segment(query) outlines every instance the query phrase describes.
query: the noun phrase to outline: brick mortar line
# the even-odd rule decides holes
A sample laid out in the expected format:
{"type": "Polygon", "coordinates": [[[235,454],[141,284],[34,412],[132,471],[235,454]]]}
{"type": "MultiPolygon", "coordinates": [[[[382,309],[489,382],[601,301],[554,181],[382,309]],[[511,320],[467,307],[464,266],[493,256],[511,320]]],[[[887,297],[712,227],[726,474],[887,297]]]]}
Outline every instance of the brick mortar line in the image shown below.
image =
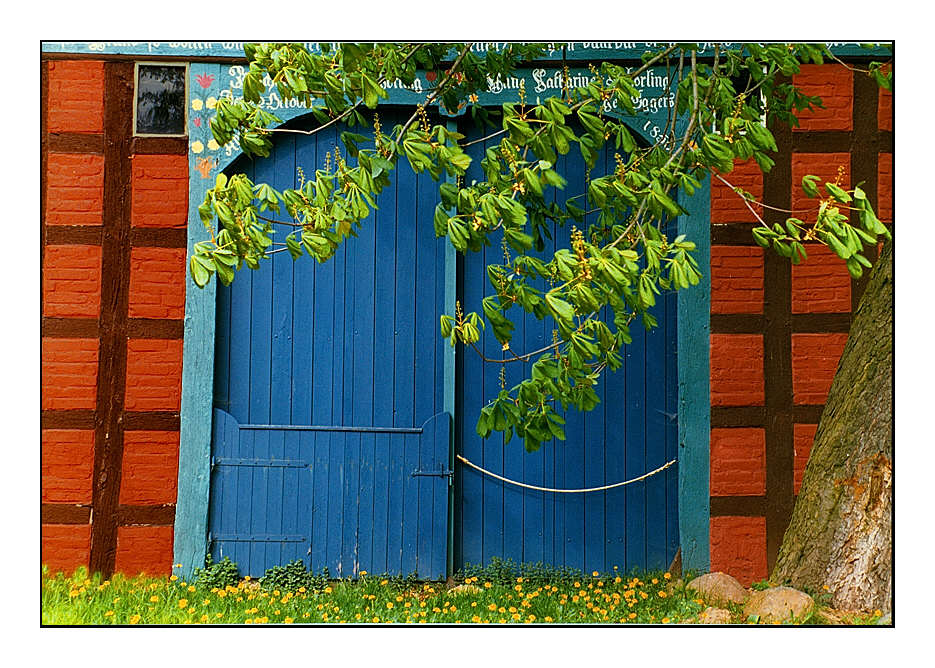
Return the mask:
{"type": "Polygon", "coordinates": [[[95,415],[95,433],[91,544],[89,570],[108,577],[113,573],[116,555],[119,495],[123,449],[123,413],[125,401],[127,359],[127,327],[129,296],[130,208],[129,190],[131,185],[130,145],[132,138],[131,118],[127,110],[132,109],[133,63],[107,62],[104,71],[105,92],[104,99],[105,167],[103,208],[101,312],[97,396],[95,415]]]}

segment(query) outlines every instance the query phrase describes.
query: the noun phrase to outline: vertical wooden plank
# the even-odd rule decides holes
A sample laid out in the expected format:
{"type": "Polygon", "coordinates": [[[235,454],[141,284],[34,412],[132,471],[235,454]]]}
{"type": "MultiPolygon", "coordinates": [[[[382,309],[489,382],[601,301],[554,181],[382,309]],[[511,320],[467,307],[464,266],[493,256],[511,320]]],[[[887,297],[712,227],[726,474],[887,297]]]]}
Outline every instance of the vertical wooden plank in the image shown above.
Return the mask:
{"type": "Polygon", "coordinates": [[[343,490],[343,517],[340,566],[337,573],[339,577],[350,576],[356,573],[359,556],[358,527],[358,512],[361,500],[361,493],[359,473],[361,438],[359,433],[351,432],[344,432],[344,460],[345,472],[343,490]]]}
{"type": "Polygon", "coordinates": [[[215,284],[217,294],[214,357],[214,377],[213,406],[230,412],[231,317],[231,287],[215,284]]]}
{"type": "MultiPolygon", "coordinates": [[[[646,332],[641,322],[634,321],[634,326],[631,330],[632,341],[627,350],[626,382],[627,392],[627,431],[626,478],[638,477],[646,472],[645,443],[646,371],[645,367],[646,351],[646,332]]],[[[645,540],[646,492],[645,481],[631,484],[626,487],[627,499],[627,558],[629,567],[646,568],[646,544],[645,540]]]]}
{"type": "MultiPolygon", "coordinates": [[[[660,325],[646,335],[646,401],[644,418],[646,426],[646,471],[654,470],[665,463],[666,418],[665,411],[665,343],[665,301],[660,299],[654,310],[660,325]]],[[[667,566],[665,551],[665,476],[656,474],[646,480],[646,511],[647,563],[650,568],[663,569],[667,566]]]]}
{"type": "Polygon", "coordinates": [[[313,487],[312,494],[310,564],[310,568],[317,573],[322,569],[330,566],[328,559],[329,500],[329,487],[331,475],[329,448],[330,434],[326,432],[317,431],[309,433],[314,453],[312,472],[312,481],[313,487]]]}
{"type": "MultiPolygon", "coordinates": [[[[434,579],[441,579],[451,574],[449,531],[450,511],[449,504],[450,486],[448,477],[433,478],[433,495],[432,556],[428,576],[434,579]]],[[[450,464],[450,443],[452,424],[449,413],[445,412],[434,420],[433,446],[435,454],[433,464],[440,469],[450,464]]]]}
{"type": "Polygon", "coordinates": [[[405,472],[405,439],[403,435],[397,434],[386,434],[385,446],[387,451],[388,469],[387,530],[387,572],[403,572],[403,528],[406,517],[404,503],[408,473],[405,472]]]}
{"type": "MultiPolygon", "coordinates": [[[[314,369],[316,302],[316,276],[323,268],[312,258],[304,255],[293,263],[292,309],[293,313],[291,390],[292,394],[291,424],[313,424],[312,414],[313,390],[316,378],[314,369]]],[[[319,166],[317,134],[295,142],[295,184],[298,188],[297,168],[301,167],[309,180],[314,178],[314,171],[319,166]]]]}
{"type": "Polygon", "coordinates": [[[679,291],[677,323],[678,351],[678,454],[678,482],[679,534],[683,568],[706,572],[710,564],[709,528],[710,506],[709,483],[710,397],[709,347],[710,343],[710,230],[708,226],[710,206],[710,180],[706,179],[690,198],[679,193],[680,204],[688,210],[688,215],[678,217],[679,232],[696,242],[696,256],[702,276],[700,283],[691,290],[679,291]]]}
{"type": "Polygon", "coordinates": [[[373,475],[373,494],[374,504],[373,508],[372,547],[372,556],[369,571],[376,574],[387,572],[389,567],[388,546],[388,541],[390,529],[390,516],[389,509],[390,497],[390,479],[389,470],[392,457],[390,435],[385,433],[379,433],[374,436],[373,475]]]}
{"type": "Polygon", "coordinates": [[[415,367],[416,354],[414,325],[415,317],[415,292],[412,287],[416,269],[416,235],[417,191],[416,174],[406,165],[401,165],[397,171],[396,264],[395,322],[394,331],[395,342],[394,377],[394,417],[393,426],[404,427],[417,426],[414,413],[415,367]]]}
{"type": "MultiPolygon", "coordinates": [[[[459,463],[456,470],[460,480],[459,494],[456,502],[460,519],[458,530],[460,534],[460,566],[486,563],[484,550],[485,502],[485,480],[479,472],[459,463]]],[[[458,397],[459,401],[460,425],[459,444],[464,457],[485,467],[485,450],[490,440],[481,440],[475,432],[476,418],[480,409],[488,400],[484,375],[484,363],[473,350],[465,350],[461,362],[462,375],[459,381],[462,389],[458,397]]],[[[477,253],[464,256],[462,286],[463,296],[462,307],[471,304],[479,304],[484,294],[486,279],[482,272],[486,255],[486,248],[477,253]]],[[[466,182],[483,179],[483,173],[479,165],[484,153],[487,141],[468,147],[467,151],[473,160],[465,176],[466,182]]]]}
{"type": "Polygon", "coordinates": [[[355,576],[361,569],[373,573],[374,521],[375,507],[378,502],[375,496],[374,481],[375,433],[362,433],[359,438],[359,496],[357,525],[358,539],[358,555],[355,576]]]}
{"type": "MultiPolygon", "coordinates": [[[[666,298],[666,359],[665,363],[666,375],[666,395],[665,462],[678,459],[678,428],[679,424],[678,389],[678,340],[677,335],[678,295],[669,293],[666,298]]],[[[679,546],[678,507],[678,481],[679,469],[677,464],[664,472],[666,489],[666,561],[669,565],[675,557],[679,546]]]]}
{"type": "MultiPolygon", "coordinates": [[[[268,489],[267,504],[265,514],[265,533],[271,535],[284,534],[285,514],[285,483],[287,469],[281,466],[268,466],[268,489]]],[[[279,429],[266,431],[268,439],[268,457],[273,460],[284,460],[284,431],[279,429]]],[[[288,563],[283,560],[286,544],[267,542],[267,567],[288,563]]]]}
{"type": "MultiPolygon", "coordinates": [[[[293,272],[294,261],[288,253],[276,252],[269,260],[272,281],[271,306],[269,421],[273,424],[290,424],[292,415],[293,339],[293,293],[296,288],[293,272]]],[[[271,157],[263,162],[271,166],[272,172],[266,178],[278,189],[294,187],[295,163],[295,138],[288,134],[277,138],[271,157]]],[[[274,225],[274,239],[281,244],[289,228],[274,225]]],[[[276,218],[289,220],[288,214],[282,214],[276,218]]]]}
{"type": "Polygon", "coordinates": [[[326,565],[334,577],[340,577],[342,570],[341,556],[344,518],[343,494],[345,474],[345,451],[344,434],[340,432],[322,432],[328,442],[328,487],[326,553],[326,565]]]}
{"type": "Polygon", "coordinates": [[[404,482],[404,493],[402,517],[403,521],[401,574],[407,575],[418,570],[417,545],[419,522],[413,520],[420,517],[419,498],[419,489],[418,484],[421,477],[415,477],[411,475],[413,471],[417,470],[419,461],[419,435],[407,433],[400,436],[404,442],[404,465],[402,471],[404,482]]]}

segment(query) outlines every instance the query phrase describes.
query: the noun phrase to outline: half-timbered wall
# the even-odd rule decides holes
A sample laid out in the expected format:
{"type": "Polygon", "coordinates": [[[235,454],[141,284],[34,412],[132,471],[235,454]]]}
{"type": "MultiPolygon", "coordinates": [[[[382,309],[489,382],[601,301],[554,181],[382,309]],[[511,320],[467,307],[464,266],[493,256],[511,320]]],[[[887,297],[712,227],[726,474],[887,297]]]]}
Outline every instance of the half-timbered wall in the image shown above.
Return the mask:
{"type": "MultiPolygon", "coordinates": [[[[41,375],[42,560],[53,571],[84,565],[94,571],[168,573],[171,567],[178,474],[186,232],[189,202],[188,139],[132,137],[133,56],[76,57],[45,53],[42,61],[41,174],[41,375]]],[[[755,219],[729,188],[716,179],[711,183],[710,492],[711,567],[750,582],[768,575],[792,509],[817,424],[865,279],[853,283],[839,260],[811,246],[807,263],[797,266],[754,245],[749,231],[755,219]]],[[[808,207],[799,184],[804,173],[840,179],[845,186],[861,182],[885,222],[893,219],[893,96],[840,65],[806,66],[794,82],[825,99],[826,109],[804,115],[799,129],[775,131],[780,150],[774,169],[765,177],[751,164],[738,165],[727,180],[784,209],[808,207]]],[[[784,213],[767,210],[762,215],[769,223],[784,219],[784,213]]]]}
{"type": "Polygon", "coordinates": [[[95,571],[168,573],[171,566],[178,466],[180,393],[185,285],[185,254],[188,189],[187,140],[132,137],[133,60],[48,60],[42,61],[41,340],[42,561],[54,571],[84,565],[95,571]]]}
{"type": "MultiPolygon", "coordinates": [[[[715,177],[711,186],[711,437],[710,442],[711,568],[729,572],[747,584],[766,577],[773,565],[798,492],[821,412],[849,331],[851,319],[868,277],[853,282],[843,263],[830,250],[817,244],[807,244],[808,261],[797,265],[754,244],[750,231],[757,218],[727,186],[715,177]]],[[[798,128],[773,128],[780,151],[773,169],[764,176],[752,160],[738,165],[725,179],[780,209],[803,210],[818,205],[801,191],[801,177],[810,173],[848,187],[861,183],[884,222],[892,223],[893,145],[892,94],[879,89],[874,81],[841,65],[808,65],[792,80],[808,94],[822,96],[825,108],[801,114],[798,128]]],[[[788,214],[781,211],[757,209],[767,223],[783,222],[788,214]]]]}

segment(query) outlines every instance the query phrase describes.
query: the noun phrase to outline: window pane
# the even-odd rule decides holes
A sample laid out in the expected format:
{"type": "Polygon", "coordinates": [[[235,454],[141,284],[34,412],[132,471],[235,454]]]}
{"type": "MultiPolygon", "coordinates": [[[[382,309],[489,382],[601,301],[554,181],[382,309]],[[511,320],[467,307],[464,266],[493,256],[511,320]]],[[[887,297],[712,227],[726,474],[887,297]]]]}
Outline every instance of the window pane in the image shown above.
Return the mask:
{"type": "Polygon", "coordinates": [[[146,134],[185,135],[185,66],[140,65],[138,69],[136,134],[146,134]]]}

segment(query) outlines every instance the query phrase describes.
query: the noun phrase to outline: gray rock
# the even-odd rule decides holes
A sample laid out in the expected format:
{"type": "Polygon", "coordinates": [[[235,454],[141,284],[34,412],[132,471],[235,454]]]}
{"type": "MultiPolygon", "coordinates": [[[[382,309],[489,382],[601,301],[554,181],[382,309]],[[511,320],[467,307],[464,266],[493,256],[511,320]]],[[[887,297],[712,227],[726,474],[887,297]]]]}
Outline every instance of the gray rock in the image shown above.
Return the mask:
{"type": "Polygon", "coordinates": [[[801,621],[808,617],[815,609],[815,601],[808,595],[791,587],[781,586],[755,592],[751,595],[744,608],[744,615],[747,617],[756,616],[760,622],[769,623],[791,621],[801,621]]]}
{"type": "Polygon", "coordinates": [[[730,603],[743,604],[750,595],[736,579],[722,572],[714,572],[700,576],[688,583],[687,588],[700,594],[705,601],[713,604],[724,605],[730,603]]]}
{"type": "Polygon", "coordinates": [[[699,624],[729,624],[731,621],[731,615],[730,611],[722,608],[708,607],[698,615],[699,624]]]}

